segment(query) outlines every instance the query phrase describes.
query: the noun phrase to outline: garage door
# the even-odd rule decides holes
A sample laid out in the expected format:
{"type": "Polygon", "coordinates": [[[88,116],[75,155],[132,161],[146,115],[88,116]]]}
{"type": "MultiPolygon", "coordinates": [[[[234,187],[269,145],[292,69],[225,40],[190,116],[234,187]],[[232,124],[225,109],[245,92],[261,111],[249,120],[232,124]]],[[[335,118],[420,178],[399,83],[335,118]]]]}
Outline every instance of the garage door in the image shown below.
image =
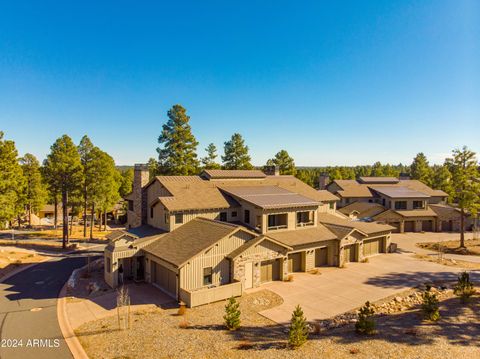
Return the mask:
{"type": "Polygon", "coordinates": [[[152,269],[153,275],[152,282],[166,292],[176,298],[176,292],[177,280],[176,273],[163,266],[157,263],[152,261],[152,269]]]}
{"type": "Polygon", "coordinates": [[[323,247],[325,248],[319,248],[315,250],[315,266],[318,267],[323,266],[327,266],[328,264],[328,247],[323,247]]]}
{"type": "Polygon", "coordinates": [[[404,224],[404,231],[407,232],[414,232],[415,224],[415,222],[413,221],[405,221],[404,224]]]}
{"type": "Polygon", "coordinates": [[[382,245],[382,239],[379,238],[375,239],[365,240],[363,244],[363,252],[364,256],[369,256],[377,254],[381,252],[382,245]]]}
{"type": "Polygon", "coordinates": [[[344,249],[345,253],[344,254],[345,262],[355,262],[356,260],[355,245],[347,245],[349,246],[345,246],[344,249]]]}
{"type": "Polygon", "coordinates": [[[451,232],[453,229],[453,223],[450,219],[450,221],[442,221],[441,223],[441,227],[442,231],[449,232],[451,232]]]}
{"type": "Polygon", "coordinates": [[[427,220],[429,221],[422,221],[422,231],[426,231],[429,232],[433,231],[433,221],[431,220],[427,220]]]}
{"type": "Polygon", "coordinates": [[[288,256],[288,266],[289,272],[301,272],[302,270],[302,252],[298,252],[300,253],[296,253],[290,254],[288,256]]]}
{"type": "Polygon", "coordinates": [[[277,280],[280,280],[280,263],[278,259],[274,260],[273,260],[261,262],[261,281],[262,283],[269,282],[277,280]]]}

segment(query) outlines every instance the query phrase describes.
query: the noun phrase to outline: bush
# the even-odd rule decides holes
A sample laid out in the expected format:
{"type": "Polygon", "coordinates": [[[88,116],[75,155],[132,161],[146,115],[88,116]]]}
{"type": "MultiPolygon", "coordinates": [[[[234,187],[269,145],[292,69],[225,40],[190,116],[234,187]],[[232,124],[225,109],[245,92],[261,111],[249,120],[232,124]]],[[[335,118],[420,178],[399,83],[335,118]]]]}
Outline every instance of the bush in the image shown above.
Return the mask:
{"type": "Polygon", "coordinates": [[[422,295],[423,302],[421,306],[425,319],[433,321],[437,321],[440,317],[439,308],[439,301],[436,294],[431,291],[431,286],[426,284],[426,288],[422,295]]]}
{"type": "Polygon", "coordinates": [[[355,325],[355,329],[357,333],[364,334],[375,334],[375,322],[373,318],[375,311],[371,306],[368,300],[363,307],[359,310],[357,323],[356,321],[355,325]]]}
{"type": "Polygon", "coordinates": [[[294,276],[291,274],[289,274],[285,279],[286,282],[292,282],[294,280],[294,276]]]}
{"type": "Polygon", "coordinates": [[[291,348],[294,349],[298,348],[306,342],[308,338],[308,326],[301,307],[298,304],[292,314],[291,322],[290,326],[288,343],[291,348]]]}
{"type": "Polygon", "coordinates": [[[470,281],[469,275],[467,272],[463,272],[459,275],[457,284],[454,287],[454,294],[456,295],[464,302],[468,301],[471,296],[475,294],[474,284],[470,281]]]}
{"type": "Polygon", "coordinates": [[[234,297],[231,297],[228,302],[225,308],[226,313],[223,318],[224,318],[227,329],[232,330],[237,330],[240,326],[240,318],[241,312],[239,309],[239,304],[234,297]]]}
{"type": "Polygon", "coordinates": [[[186,314],[186,305],[184,303],[180,303],[179,308],[177,312],[178,317],[179,316],[182,316],[186,314]]]}

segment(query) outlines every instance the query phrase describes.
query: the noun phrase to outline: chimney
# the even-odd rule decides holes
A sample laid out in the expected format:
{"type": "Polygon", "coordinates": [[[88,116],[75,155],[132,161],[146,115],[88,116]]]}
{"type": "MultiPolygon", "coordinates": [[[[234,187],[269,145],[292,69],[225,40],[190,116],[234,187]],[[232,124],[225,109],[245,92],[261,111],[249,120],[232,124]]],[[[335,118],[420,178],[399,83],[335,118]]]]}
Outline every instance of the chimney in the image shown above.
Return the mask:
{"type": "Polygon", "coordinates": [[[319,176],[319,189],[321,190],[325,190],[327,186],[330,182],[329,174],[327,173],[321,173],[319,176]]]}
{"type": "Polygon", "coordinates": [[[264,166],[263,171],[267,176],[279,176],[280,174],[279,166],[271,165],[273,166],[264,166]]]}
{"type": "Polygon", "coordinates": [[[132,193],[133,207],[133,211],[128,211],[128,223],[130,228],[138,227],[146,223],[147,210],[146,197],[146,191],[142,188],[148,183],[149,179],[149,172],[147,164],[134,164],[134,175],[132,193]]]}

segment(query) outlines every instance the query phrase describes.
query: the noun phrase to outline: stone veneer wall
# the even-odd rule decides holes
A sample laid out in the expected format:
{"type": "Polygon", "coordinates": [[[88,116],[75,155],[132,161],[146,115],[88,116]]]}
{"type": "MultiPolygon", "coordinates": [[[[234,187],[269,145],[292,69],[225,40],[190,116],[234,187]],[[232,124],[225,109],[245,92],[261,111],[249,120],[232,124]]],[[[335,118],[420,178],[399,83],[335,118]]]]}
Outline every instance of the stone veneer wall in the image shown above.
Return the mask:
{"type": "Polygon", "coordinates": [[[287,276],[288,272],[288,265],[287,256],[284,254],[272,251],[268,251],[268,252],[260,254],[253,254],[241,256],[232,261],[231,273],[233,273],[233,279],[244,283],[245,279],[245,264],[249,262],[253,262],[253,287],[258,287],[261,283],[261,270],[260,263],[264,261],[276,259],[280,259],[280,263],[282,271],[280,280],[282,280],[287,276]]]}
{"type": "Polygon", "coordinates": [[[133,196],[133,214],[131,210],[128,213],[128,223],[131,228],[138,227],[147,222],[146,221],[147,210],[146,205],[146,191],[143,190],[143,187],[148,183],[149,179],[149,175],[148,166],[143,164],[135,164],[134,171],[134,176],[132,192],[133,196]]]}

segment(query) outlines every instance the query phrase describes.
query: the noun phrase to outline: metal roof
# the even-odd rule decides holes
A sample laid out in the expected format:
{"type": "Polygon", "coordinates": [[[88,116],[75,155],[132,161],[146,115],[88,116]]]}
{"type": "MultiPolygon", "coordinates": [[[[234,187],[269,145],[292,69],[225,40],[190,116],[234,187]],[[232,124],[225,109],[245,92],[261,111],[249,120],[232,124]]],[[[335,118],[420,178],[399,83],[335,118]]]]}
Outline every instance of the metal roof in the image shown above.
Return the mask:
{"type": "Polygon", "coordinates": [[[430,196],[422,192],[411,189],[411,188],[399,186],[391,187],[384,186],[382,187],[372,187],[370,188],[379,193],[387,196],[391,198],[429,198],[430,196]]]}

